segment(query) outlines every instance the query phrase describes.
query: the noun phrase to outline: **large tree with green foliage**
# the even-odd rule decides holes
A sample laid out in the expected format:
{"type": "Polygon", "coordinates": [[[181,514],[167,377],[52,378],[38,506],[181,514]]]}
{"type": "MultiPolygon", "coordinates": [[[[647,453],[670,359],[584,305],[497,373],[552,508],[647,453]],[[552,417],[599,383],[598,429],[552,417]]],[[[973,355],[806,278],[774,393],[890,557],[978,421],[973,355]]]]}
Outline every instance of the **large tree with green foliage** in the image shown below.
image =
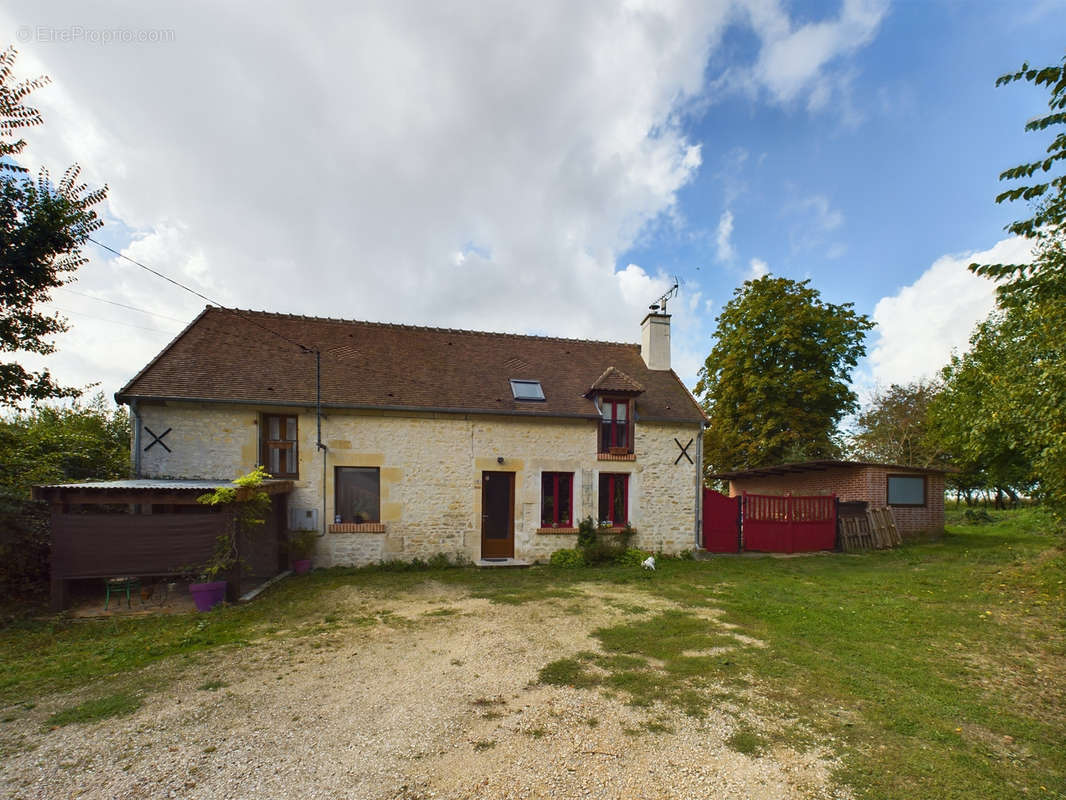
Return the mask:
{"type": "Polygon", "coordinates": [[[0,420],[0,592],[43,589],[47,576],[48,534],[46,509],[29,498],[33,484],[127,477],[130,467],[130,423],[125,407],[114,407],[100,394],[91,400],[63,406],[39,405],[29,411],[16,413],[0,420]]]}
{"type": "Polygon", "coordinates": [[[805,282],[769,276],[744,282],[717,317],[716,342],[701,371],[695,391],[710,419],[705,438],[705,464],[709,473],[772,463],[839,456],[838,423],[856,408],[857,397],[850,387],[851,370],[865,353],[864,338],[873,323],[864,315],[856,314],[851,303],[839,305],[823,303],[819,292],[805,282]]]}
{"type": "Polygon", "coordinates": [[[1039,360],[1038,351],[1025,333],[1030,323],[1017,312],[996,311],[979,326],[971,338],[968,352],[955,356],[942,372],[943,389],[930,405],[930,433],[959,471],[963,481],[979,489],[987,488],[1014,498],[1033,489],[1036,480],[1032,455],[1037,446],[1038,433],[1029,420],[1030,408],[1039,401],[1035,384],[1015,379],[1039,360]]]}
{"type": "Polygon", "coordinates": [[[938,384],[929,381],[917,381],[907,384],[894,384],[876,391],[858,416],[851,440],[851,450],[856,457],[871,461],[921,467],[929,467],[938,462],[941,454],[930,432],[928,422],[928,409],[939,390],[938,384]]]}
{"type": "MultiPolygon", "coordinates": [[[[51,290],[72,280],[72,273],[87,260],[79,251],[91,233],[103,224],[92,208],[106,196],[106,187],[90,191],[79,180],[80,168],[73,164],[55,184],[43,168],[35,181],[16,160],[27,144],[20,136],[21,129],[41,124],[41,113],[24,103],[25,97],[48,81],[44,78],[15,82],[12,73],[16,52],[10,48],[0,54],[0,353],[34,352],[47,355],[56,349],[48,337],[68,329],[64,319],[37,310],[38,304],[49,300],[51,290]]],[[[15,361],[0,362],[0,407],[28,400],[78,396],[78,390],[58,385],[47,370],[31,372],[15,361]]]]}
{"type": "MultiPolygon", "coordinates": [[[[953,440],[966,454],[980,458],[979,464],[992,473],[994,481],[1008,481],[1023,465],[1035,493],[1054,507],[1066,512],[1066,373],[1066,176],[1061,171],[1066,162],[1066,131],[1060,130],[1046,149],[1045,156],[1004,171],[999,178],[1022,183],[998,195],[995,202],[1028,201],[1033,216],[1009,224],[1008,231],[1034,241],[1034,260],[1028,265],[971,265],[971,269],[998,282],[998,310],[976,332],[970,355],[954,360],[945,372],[948,392],[940,425],[946,428],[972,426],[972,431],[956,430],[953,440]],[[949,417],[966,405],[981,410],[981,416],[953,420],[949,417]],[[993,436],[984,420],[992,420],[1002,436],[993,436]]],[[[1049,88],[1048,113],[1037,116],[1025,125],[1030,132],[1066,127],[1066,56],[1059,65],[1036,69],[1024,65],[1020,71],[999,77],[997,85],[1023,81],[1049,88]]]]}

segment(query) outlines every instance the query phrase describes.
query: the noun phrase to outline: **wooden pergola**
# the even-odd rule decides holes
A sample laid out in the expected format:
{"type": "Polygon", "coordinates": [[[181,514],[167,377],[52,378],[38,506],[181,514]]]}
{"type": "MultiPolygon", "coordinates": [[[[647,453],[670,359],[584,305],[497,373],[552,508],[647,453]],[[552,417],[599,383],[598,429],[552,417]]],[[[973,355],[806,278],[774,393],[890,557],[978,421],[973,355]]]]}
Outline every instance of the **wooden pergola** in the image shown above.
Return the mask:
{"type": "MultiPolygon", "coordinates": [[[[68,605],[68,582],[75,579],[125,576],[156,577],[190,574],[210,559],[218,536],[228,529],[231,514],[198,503],[198,497],[222,487],[238,488],[230,481],[137,479],[87,483],[52,484],[33,487],[33,498],[49,503],[51,510],[51,606],[59,611],[68,605]]],[[[242,580],[271,577],[284,567],[281,543],[286,528],[287,496],[294,484],[289,480],[267,480],[261,488],[271,497],[272,510],[263,529],[237,539],[241,563],[227,577],[229,598],[235,599],[242,580]]],[[[244,488],[238,490],[238,499],[255,491],[244,488]]]]}

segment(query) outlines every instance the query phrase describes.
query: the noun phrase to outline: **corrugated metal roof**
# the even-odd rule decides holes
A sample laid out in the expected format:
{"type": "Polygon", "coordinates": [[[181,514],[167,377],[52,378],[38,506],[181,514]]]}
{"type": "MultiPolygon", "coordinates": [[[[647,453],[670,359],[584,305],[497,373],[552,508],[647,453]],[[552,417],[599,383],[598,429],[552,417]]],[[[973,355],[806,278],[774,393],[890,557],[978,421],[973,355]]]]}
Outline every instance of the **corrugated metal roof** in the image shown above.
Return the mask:
{"type": "Polygon", "coordinates": [[[799,462],[771,465],[737,471],[718,473],[708,476],[714,479],[733,480],[754,477],[777,477],[811,471],[819,471],[833,468],[866,467],[882,468],[922,473],[942,473],[955,471],[949,467],[931,467],[927,468],[894,464],[856,461],[834,460],[818,460],[814,461],[799,462]]]}
{"type": "MultiPolygon", "coordinates": [[[[225,487],[238,488],[234,481],[187,479],[129,479],[125,480],[95,481],[51,484],[41,484],[36,488],[49,489],[83,489],[140,491],[181,490],[207,491],[225,487]]],[[[265,480],[263,485],[277,485],[291,482],[286,480],[265,480]]]]}

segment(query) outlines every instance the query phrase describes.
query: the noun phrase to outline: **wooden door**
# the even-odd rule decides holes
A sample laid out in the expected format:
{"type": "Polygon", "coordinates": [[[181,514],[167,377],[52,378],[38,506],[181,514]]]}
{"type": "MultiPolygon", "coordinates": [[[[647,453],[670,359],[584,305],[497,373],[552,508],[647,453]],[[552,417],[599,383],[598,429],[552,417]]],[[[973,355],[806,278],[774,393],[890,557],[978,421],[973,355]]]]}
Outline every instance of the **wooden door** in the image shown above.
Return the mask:
{"type": "Polygon", "coordinates": [[[482,475],[482,543],[481,550],[482,558],[514,558],[514,473],[506,472],[484,471],[482,475]]]}

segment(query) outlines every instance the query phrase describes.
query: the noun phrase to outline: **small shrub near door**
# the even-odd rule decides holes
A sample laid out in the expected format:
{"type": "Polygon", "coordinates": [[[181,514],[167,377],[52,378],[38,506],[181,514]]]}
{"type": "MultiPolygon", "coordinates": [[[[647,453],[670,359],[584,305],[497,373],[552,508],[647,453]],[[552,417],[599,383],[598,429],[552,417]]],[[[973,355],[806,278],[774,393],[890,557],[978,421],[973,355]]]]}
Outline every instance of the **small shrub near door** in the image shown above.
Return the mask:
{"type": "Polygon", "coordinates": [[[563,549],[557,550],[551,554],[550,563],[552,566],[565,567],[580,567],[585,565],[585,560],[581,550],[573,548],[571,549],[563,549]]]}

